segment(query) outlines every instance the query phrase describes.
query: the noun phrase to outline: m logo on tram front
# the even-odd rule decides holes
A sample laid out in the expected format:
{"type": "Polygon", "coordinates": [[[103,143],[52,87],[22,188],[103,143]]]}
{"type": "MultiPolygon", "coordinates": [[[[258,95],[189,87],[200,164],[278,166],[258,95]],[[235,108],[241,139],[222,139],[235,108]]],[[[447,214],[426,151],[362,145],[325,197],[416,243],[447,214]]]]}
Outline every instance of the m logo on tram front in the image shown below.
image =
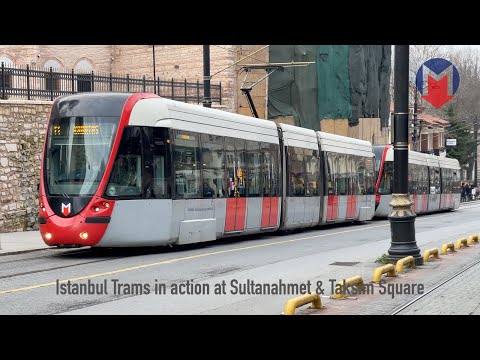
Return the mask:
{"type": "Polygon", "coordinates": [[[61,210],[62,214],[66,217],[67,216],[71,213],[71,203],[69,202],[63,202],[62,205],[61,210]]]}

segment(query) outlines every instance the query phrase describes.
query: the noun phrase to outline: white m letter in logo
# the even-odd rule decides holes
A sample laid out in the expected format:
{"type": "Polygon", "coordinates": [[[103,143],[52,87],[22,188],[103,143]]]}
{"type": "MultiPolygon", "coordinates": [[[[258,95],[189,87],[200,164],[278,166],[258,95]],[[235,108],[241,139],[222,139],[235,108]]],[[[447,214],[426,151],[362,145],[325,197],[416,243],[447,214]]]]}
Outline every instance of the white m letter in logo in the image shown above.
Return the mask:
{"type": "Polygon", "coordinates": [[[62,203],[61,211],[64,216],[68,216],[71,212],[71,203],[67,202],[63,202],[65,203],[62,203]]]}

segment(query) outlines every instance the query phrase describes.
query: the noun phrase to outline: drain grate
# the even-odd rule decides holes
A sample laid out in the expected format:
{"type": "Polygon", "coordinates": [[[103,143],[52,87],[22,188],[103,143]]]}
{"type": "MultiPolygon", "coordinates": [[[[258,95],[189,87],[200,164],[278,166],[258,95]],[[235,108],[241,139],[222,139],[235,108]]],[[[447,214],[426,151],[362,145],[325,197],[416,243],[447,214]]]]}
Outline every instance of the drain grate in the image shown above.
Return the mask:
{"type": "Polygon", "coordinates": [[[333,262],[335,263],[331,263],[330,265],[345,266],[352,266],[360,263],[358,262],[333,262]]]}

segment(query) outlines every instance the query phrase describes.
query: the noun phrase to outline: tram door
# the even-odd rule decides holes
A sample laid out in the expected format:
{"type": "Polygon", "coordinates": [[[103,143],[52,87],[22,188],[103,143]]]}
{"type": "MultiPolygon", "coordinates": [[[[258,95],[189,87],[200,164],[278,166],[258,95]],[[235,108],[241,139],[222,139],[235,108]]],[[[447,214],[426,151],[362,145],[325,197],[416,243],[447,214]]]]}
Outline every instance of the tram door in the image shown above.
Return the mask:
{"type": "Polygon", "coordinates": [[[245,144],[245,140],[241,139],[235,139],[226,137],[225,140],[225,147],[227,178],[227,199],[225,225],[224,232],[231,232],[244,231],[245,227],[246,209],[246,174],[245,167],[246,163],[245,144]]]}
{"type": "Polygon", "coordinates": [[[326,221],[336,221],[338,217],[339,200],[337,188],[337,183],[338,163],[336,159],[337,154],[330,153],[326,153],[327,157],[327,171],[328,175],[327,196],[327,206],[326,221]]]}
{"type": "Polygon", "coordinates": [[[278,148],[274,145],[265,143],[261,143],[261,149],[262,187],[262,205],[261,228],[269,228],[278,226],[278,208],[279,204],[278,191],[278,158],[276,155],[278,152],[278,148]]]}

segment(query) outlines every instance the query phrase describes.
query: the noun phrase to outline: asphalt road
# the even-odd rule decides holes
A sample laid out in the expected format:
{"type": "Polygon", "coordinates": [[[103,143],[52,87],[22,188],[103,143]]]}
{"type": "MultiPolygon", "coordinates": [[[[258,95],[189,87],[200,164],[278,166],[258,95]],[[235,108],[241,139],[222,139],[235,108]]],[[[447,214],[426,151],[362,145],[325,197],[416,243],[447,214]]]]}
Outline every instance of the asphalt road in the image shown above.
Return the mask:
{"type": "MultiPolygon", "coordinates": [[[[287,300],[297,295],[302,283],[306,290],[310,281],[310,290],[315,292],[318,281],[322,281],[322,288],[330,295],[330,281],[344,278],[352,273],[352,264],[359,269],[371,269],[378,265],[373,261],[388,251],[390,244],[390,223],[386,220],[363,223],[324,227],[285,234],[274,234],[244,238],[235,238],[191,246],[168,248],[99,251],[88,249],[66,250],[49,249],[36,252],[0,257],[0,314],[280,314],[287,300]],[[270,284],[278,285],[280,281],[297,287],[289,289],[296,294],[270,295],[263,293],[243,293],[240,285],[257,284],[261,287],[270,284]],[[74,291],[95,290],[95,294],[79,294],[74,291]],[[176,288],[182,294],[172,294],[176,288]]],[[[451,241],[459,237],[480,232],[480,204],[473,203],[461,207],[458,211],[421,216],[416,221],[416,237],[419,248],[426,249],[435,241],[451,241]]]]}

